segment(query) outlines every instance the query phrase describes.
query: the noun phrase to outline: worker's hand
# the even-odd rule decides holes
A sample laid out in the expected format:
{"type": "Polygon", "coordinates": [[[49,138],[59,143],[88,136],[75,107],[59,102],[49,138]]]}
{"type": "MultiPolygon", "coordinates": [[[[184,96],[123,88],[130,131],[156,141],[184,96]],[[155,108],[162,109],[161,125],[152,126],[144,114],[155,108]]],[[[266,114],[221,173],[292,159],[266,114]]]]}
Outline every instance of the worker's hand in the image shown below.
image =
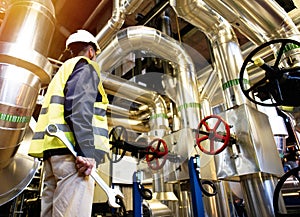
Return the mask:
{"type": "Polygon", "coordinates": [[[83,156],[80,156],[76,157],[76,159],[75,164],[79,174],[85,176],[87,176],[91,174],[92,169],[95,165],[95,160],[91,158],[81,157],[83,156]]]}

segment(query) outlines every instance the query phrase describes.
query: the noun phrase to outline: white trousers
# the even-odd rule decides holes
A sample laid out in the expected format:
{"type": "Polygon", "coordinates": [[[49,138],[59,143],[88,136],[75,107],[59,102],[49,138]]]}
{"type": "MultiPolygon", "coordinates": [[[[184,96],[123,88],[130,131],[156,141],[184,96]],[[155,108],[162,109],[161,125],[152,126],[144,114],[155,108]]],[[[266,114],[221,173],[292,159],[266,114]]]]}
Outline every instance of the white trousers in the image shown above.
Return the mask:
{"type": "Polygon", "coordinates": [[[79,176],[77,171],[75,167],[75,160],[74,156],[70,155],[56,155],[58,156],[53,156],[48,159],[44,161],[44,188],[42,193],[41,208],[41,217],[91,217],[94,189],[94,181],[91,177],[87,176],[88,177],[79,176]]]}

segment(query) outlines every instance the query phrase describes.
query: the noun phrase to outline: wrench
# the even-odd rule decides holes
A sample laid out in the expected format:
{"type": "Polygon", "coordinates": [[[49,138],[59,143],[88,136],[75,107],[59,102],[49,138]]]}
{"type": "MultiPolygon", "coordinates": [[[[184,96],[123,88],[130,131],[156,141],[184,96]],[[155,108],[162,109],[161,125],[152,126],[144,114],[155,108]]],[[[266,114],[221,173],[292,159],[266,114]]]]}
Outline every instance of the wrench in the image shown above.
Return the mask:
{"type": "MultiPolygon", "coordinates": [[[[119,189],[113,189],[108,186],[95,170],[95,166],[93,168],[90,175],[95,181],[104,191],[106,194],[108,198],[108,202],[110,206],[115,208],[119,208],[120,206],[116,201],[117,198],[124,198],[124,196],[119,189]]],[[[68,140],[63,131],[60,130],[56,124],[50,124],[46,127],[46,131],[47,135],[56,137],[62,141],[67,147],[76,158],[77,154],[72,143],[68,140]]]]}

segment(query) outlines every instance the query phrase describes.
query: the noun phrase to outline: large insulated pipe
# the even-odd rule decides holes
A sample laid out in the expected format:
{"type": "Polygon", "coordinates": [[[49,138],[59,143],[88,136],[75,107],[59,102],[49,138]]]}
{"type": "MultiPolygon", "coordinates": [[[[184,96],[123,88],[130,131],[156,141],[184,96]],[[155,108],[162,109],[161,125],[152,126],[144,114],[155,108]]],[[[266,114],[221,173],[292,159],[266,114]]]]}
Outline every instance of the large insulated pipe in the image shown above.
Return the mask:
{"type": "MultiPolygon", "coordinates": [[[[234,14],[232,15],[224,13],[224,12],[226,8],[222,8],[224,7],[224,3],[223,2],[223,7],[221,1],[210,0],[205,0],[209,5],[210,6],[215,9],[224,17],[229,16],[226,20],[231,18],[230,17],[236,16],[237,14],[232,10],[234,14]]],[[[254,68],[248,67],[247,70],[250,82],[251,83],[256,83],[256,78],[258,78],[262,75],[263,71],[262,69],[255,67],[254,68]]],[[[212,73],[213,73],[212,70],[216,70],[215,68],[211,70],[211,66],[209,66],[197,72],[198,76],[198,80],[207,80],[212,73]]],[[[242,53],[243,57],[245,57],[257,46],[251,42],[248,42],[241,46],[242,53]]],[[[300,27],[300,19],[298,19],[300,16],[300,12],[298,9],[293,15],[294,19],[293,20],[298,30],[300,27]]],[[[274,59],[274,55],[273,50],[270,49],[265,51],[266,52],[261,54],[261,55],[266,58],[270,60],[270,61],[274,59]]],[[[208,98],[211,100],[213,99],[212,104],[213,102],[215,106],[221,103],[220,99],[213,96],[215,98],[208,98]]],[[[202,90],[201,94],[206,94],[206,91],[202,90]]],[[[251,64],[248,65],[251,66],[251,64]]],[[[210,85],[205,85],[208,86],[210,85]]]]}
{"type": "Polygon", "coordinates": [[[55,27],[55,12],[51,0],[11,0],[0,28],[0,58],[1,62],[13,64],[29,70],[39,77],[43,86],[50,82],[52,70],[52,66],[46,57],[47,57],[55,27]]]}
{"type": "Polygon", "coordinates": [[[215,59],[216,69],[221,75],[222,83],[227,109],[246,103],[247,101],[238,84],[238,76],[243,60],[240,48],[235,34],[231,26],[227,21],[208,6],[203,1],[199,0],[195,1],[191,0],[171,0],[170,4],[180,17],[181,17],[204,32],[210,41],[213,50],[213,54],[215,59]]]}
{"type": "MultiPolygon", "coordinates": [[[[299,32],[294,23],[288,14],[284,10],[276,1],[262,0],[242,0],[238,1],[228,0],[204,0],[210,5],[213,1],[215,5],[217,1],[218,2],[223,2],[229,7],[234,10],[235,16],[244,17],[252,23],[262,29],[264,34],[270,39],[281,38],[289,38],[299,40],[299,32]]],[[[216,10],[222,14],[223,9],[221,7],[220,10],[216,10]]],[[[233,14],[228,16],[224,16],[226,19],[233,14]]]]}
{"type": "Polygon", "coordinates": [[[6,179],[0,181],[1,185],[0,192],[0,204],[5,202],[11,199],[20,193],[29,182],[35,171],[37,164],[31,159],[21,158],[16,154],[27,129],[36,104],[36,100],[41,86],[49,83],[51,78],[52,70],[51,64],[46,58],[55,28],[55,12],[51,0],[11,0],[0,28],[0,172],[1,170],[0,179],[6,179]],[[14,174],[15,178],[8,182],[7,174],[14,174]],[[15,165],[22,160],[23,162],[21,166],[15,165]]]}
{"type": "MultiPolygon", "coordinates": [[[[131,52],[142,49],[145,55],[153,55],[176,63],[178,68],[176,88],[177,96],[176,101],[181,117],[181,128],[197,128],[200,118],[200,114],[199,110],[200,106],[197,85],[196,76],[194,66],[191,58],[183,48],[182,45],[175,40],[155,29],[142,26],[132,26],[118,32],[116,36],[105,50],[104,49],[97,59],[98,62],[104,71],[109,71],[114,66],[118,64],[122,58],[126,56],[131,52]]],[[[104,84],[105,86],[105,79],[104,84]]]]}
{"type": "MultiPolygon", "coordinates": [[[[150,131],[149,122],[149,118],[151,114],[149,110],[144,113],[140,113],[133,110],[128,110],[128,106],[124,105],[109,104],[108,107],[108,114],[111,114],[106,118],[108,118],[108,122],[109,126],[117,126],[121,125],[127,129],[131,129],[138,132],[142,132],[146,133],[150,131]]],[[[145,106],[141,106],[139,107],[143,107],[145,106]]]]}
{"type": "MultiPolygon", "coordinates": [[[[108,73],[102,72],[102,78],[104,87],[107,93],[113,95],[117,98],[126,99],[139,104],[147,105],[150,111],[148,116],[150,128],[168,130],[168,124],[166,104],[162,97],[154,91],[151,91],[133,82],[126,80],[114,75],[108,73]]],[[[120,106],[118,100],[112,102],[113,107],[110,107],[112,110],[112,114],[116,113],[113,110],[113,109],[120,106]]],[[[115,125],[121,120],[117,117],[112,116],[110,123],[112,123],[115,125]],[[114,124],[114,120],[118,122],[114,124]]],[[[142,126],[139,121],[135,120],[127,121],[133,123],[138,123],[139,126],[142,126]]],[[[130,111],[130,105],[127,105],[127,110],[130,111]]],[[[145,133],[145,129],[149,129],[148,127],[141,131],[145,133]]],[[[122,114],[126,114],[124,111],[124,109],[122,114]]],[[[124,118],[131,118],[128,116],[124,118]]],[[[126,126],[130,126],[127,123],[126,126]]],[[[134,127],[134,125],[131,126],[134,127]]]]}
{"type": "MultiPolygon", "coordinates": [[[[200,0],[196,1],[192,0],[188,1],[189,0],[175,0],[170,3],[175,9],[179,16],[185,19],[189,22],[203,31],[211,42],[216,62],[217,69],[219,70],[222,75],[222,86],[226,102],[226,106],[228,110],[237,106],[248,103],[241,91],[238,84],[238,77],[239,71],[243,62],[242,54],[236,37],[232,28],[227,21],[205,3],[200,0]]],[[[259,206],[261,210],[268,214],[263,216],[272,216],[273,214],[272,210],[267,209],[263,206],[259,206]]],[[[260,205],[258,202],[259,198],[255,195],[251,195],[252,200],[246,202],[260,205]]],[[[259,215],[255,210],[251,210],[248,205],[247,209],[248,215],[253,216],[259,215]]],[[[257,186],[261,186],[264,184],[260,180],[253,176],[253,181],[257,186]]],[[[260,192],[265,198],[269,198],[271,196],[266,192],[260,192]]],[[[274,183],[270,182],[268,183],[270,188],[274,187],[274,183]]],[[[265,203],[269,205],[270,200],[266,200],[265,203]]]]}
{"type": "MultiPolygon", "coordinates": [[[[200,90],[199,88],[200,95],[200,99],[203,100],[207,100],[210,102],[214,101],[213,102],[217,105],[220,104],[224,102],[224,97],[223,95],[217,99],[216,98],[216,94],[220,87],[221,86],[220,81],[221,80],[218,76],[218,74],[215,67],[213,68],[209,67],[209,69],[206,68],[205,70],[209,70],[208,75],[209,76],[206,76],[204,84],[202,88],[200,90]]],[[[204,79],[204,77],[200,77],[198,79],[203,79],[202,82],[204,79]]]]}
{"type": "MultiPolygon", "coordinates": [[[[214,183],[218,193],[216,196],[212,197],[203,197],[203,200],[206,212],[209,216],[221,217],[226,216],[230,216],[230,210],[228,204],[228,196],[226,193],[225,182],[223,181],[217,180],[217,175],[215,171],[216,165],[214,160],[209,160],[209,158],[206,158],[206,160],[207,161],[203,160],[206,157],[202,155],[202,160],[203,164],[201,165],[200,163],[200,170],[201,178],[205,180],[205,179],[212,180],[214,183]]],[[[211,105],[205,96],[201,99],[201,110],[203,117],[213,114],[211,105]]],[[[210,84],[208,81],[206,84],[210,84]]],[[[217,83],[219,82],[214,82],[217,83]]]]}
{"type": "Polygon", "coordinates": [[[26,126],[27,127],[34,109],[37,97],[37,94],[40,88],[40,82],[39,78],[29,71],[23,68],[4,63],[0,63],[0,134],[0,169],[6,167],[12,160],[19,147],[20,143],[24,136],[26,126]]]}
{"type": "Polygon", "coordinates": [[[117,32],[118,31],[120,30],[124,23],[126,16],[131,14],[132,13],[142,4],[143,0],[113,0],[113,8],[112,17],[109,19],[107,23],[96,36],[96,38],[98,42],[101,49],[102,49],[107,46],[107,45],[117,32]]]}
{"type": "Polygon", "coordinates": [[[236,8],[240,15],[242,14],[265,31],[268,38],[272,39],[279,38],[292,38],[299,41],[299,31],[297,27],[291,18],[283,8],[275,1],[262,0],[254,1],[248,1],[244,0],[240,1],[224,0],[224,2],[232,8],[236,8]]]}
{"type": "Polygon", "coordinates": [[[251,22],[248,18],[241,14],[236,12],[235,8],[232,8],[227,5],[221,0],[204,0],[204,2],[216,11],[223,17],[234,27],[254,44],[261,44],[267,41],[268,39],[265,35],[263,29],[261,28],[256,24],[251,22]]]}

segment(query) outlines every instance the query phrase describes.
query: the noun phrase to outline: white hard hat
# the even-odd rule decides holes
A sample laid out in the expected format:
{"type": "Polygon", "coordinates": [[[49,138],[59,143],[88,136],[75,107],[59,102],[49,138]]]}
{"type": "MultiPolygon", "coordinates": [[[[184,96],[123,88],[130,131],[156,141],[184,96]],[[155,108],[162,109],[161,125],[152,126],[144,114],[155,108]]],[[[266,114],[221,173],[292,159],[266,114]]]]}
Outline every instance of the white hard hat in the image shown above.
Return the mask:
{"type": "Polygon", "coordinates": [[[101,50],[97,41],[95,37],[89,32],[85,30],[77,30],[77,32],[70,35],[66,41],[66,49],[71,43],[78,42],[82,42],[91,43],[95,44],[96,48],[97,48],[96,53],[100,53],[101,50]]]}

